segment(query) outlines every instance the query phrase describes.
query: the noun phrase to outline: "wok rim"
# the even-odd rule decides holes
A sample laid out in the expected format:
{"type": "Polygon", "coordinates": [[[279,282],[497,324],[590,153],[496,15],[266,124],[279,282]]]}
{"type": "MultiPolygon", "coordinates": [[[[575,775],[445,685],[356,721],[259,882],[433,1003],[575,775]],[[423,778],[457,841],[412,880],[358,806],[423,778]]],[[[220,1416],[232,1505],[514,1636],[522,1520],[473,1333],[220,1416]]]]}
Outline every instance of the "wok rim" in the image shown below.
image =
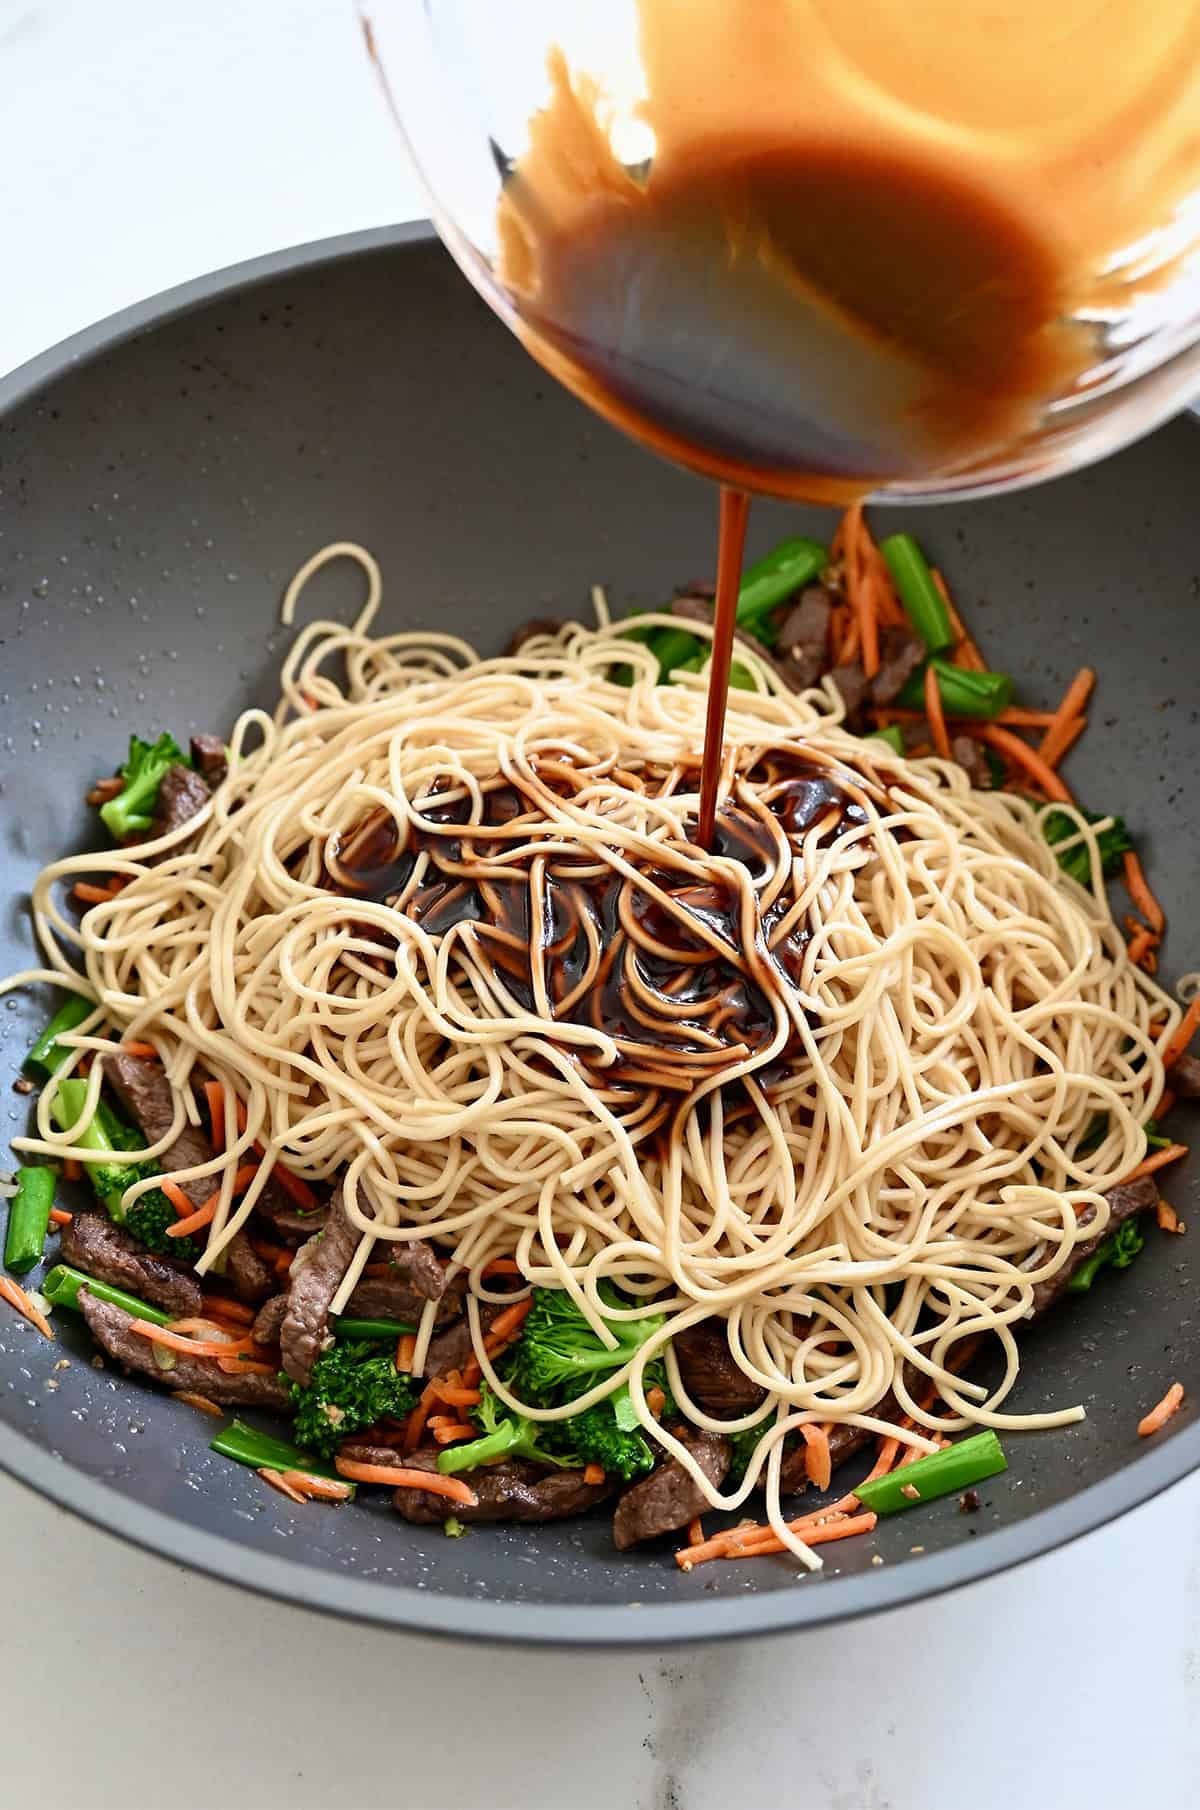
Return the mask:
{"type": "MultiPolygon", "coordinates": [[[[144,1550],[257,1594],[362,1623],[427,1635],[529,1645],[635,1649],[823,1627],[898,1608],[1001,1573],[1102,1527],[1200,1468],[1199,1420],[1144,1450],[1108,1478],[1007,1528],[997,1528],[967,1545],[852,1577],[811,1578],[803,1588],[696,1602],[540,1605],[493,1601],[365,1580],[242,1547],[232,1536],[209,1533],[130,1499],[10,1427],[0,1425],[0,1470],[84,1520],[144,1550]]],[[[314,240],[221,268],[141,300],[85,328],[0,377],[0,417],[143,331],[268,281],[410,245],[425,245],[437,235],[429,221],[419,221],[314,240]]]]}

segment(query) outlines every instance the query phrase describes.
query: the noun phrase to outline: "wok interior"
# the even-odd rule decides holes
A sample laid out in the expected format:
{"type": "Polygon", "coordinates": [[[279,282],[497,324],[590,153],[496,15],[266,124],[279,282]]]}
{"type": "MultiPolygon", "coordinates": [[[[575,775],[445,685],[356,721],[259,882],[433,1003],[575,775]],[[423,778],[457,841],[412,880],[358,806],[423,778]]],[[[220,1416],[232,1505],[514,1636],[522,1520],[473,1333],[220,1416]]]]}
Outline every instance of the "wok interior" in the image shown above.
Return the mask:
{"type": "MultiPolygon", "coordinates": [[[[295,271],[168,322],[60,378],[2,420],[0,465],[5,504],[0,566],[2,824],[6,879],[0,969],[11,972],[33,961],[24,898],[37,867],[95,836],[82,796],[95,775],[112,769],[131,731],[223,729],[248,701],[269,703],[286,636],[276,617],[282,584],[311,549],[333,538],[361,539],[382,559],[386,590],[380,630],[432,624],[496,651],[531,613],[584,614],[592,582],[604,582],[616,607],[649,606],[714,565],[715,513],[710,488],[635,450],[550,383],[474,297],[437,246],[419,241],[295,271]]],[[[90,1341],[61,1313],[53,1347],[7,1314],[0,1322],[0,1422],[114,1492],[96,1512],[120,1526],[123,1501],[158,1508],[179,1524],[175,1551],[188,1556],[188,1528],[227,1536],[248,1556],[285,1557],[316,1574],[505,1605],[706,1604],[704,1633],[721,1632],[720,1598],[785,1594],[790,1619],[834,1614],[847,1577],[869,1573],[880,1602],[921,1588],[925,1557],[970,1545],[986,1569],[988,1538],[1148,1459],[1134,1424],[1174,1376],[1194,1375],[1200,1327],[1191,1314],[1190,1240],[1151,1236],[1135,1271],[1071,1302],[1028,1337],[1014,1410],[1083,1401],[1089,1419],[1063,1432],[1008,1437],[1010,1473],[981,1488],[982,1512],[963,1516],[953,1498],[882,1522],[871,1542],[846,1542],[822,1576],[799,1585],[786,1558],[681,1574],[663,1552],[614,1553],[607,1516],[535,1529],[478,1528],[463,1541],[396,1521],[384,1496],[349,1511],[295,1510],[248,1472],[208,1454],[209,1422],[184,1406],[93,1362],[90,1341]]],[[[1188,781],[1200,756],[1200,719],[1191,704],[1197,550],[1193,532],[1196,431],[1181,421],[1102,467],[1040,491],[931,513],[920,533],[952,580],[991,662],[1013,672],[1030,703],[1052,703],[1082,658],[1101,672],[1091,728],[1067,770],[1084,804],[1126,816],[1170,916],[1167,975],[1200,964],[1191,915],[1188,781]]],[[[6,1133],[25,1123],[29,1102],[9,1090],[25,1048],[47,1015],[48,994],[34,990],[0,1009],[6,1133]]],[[[787,533],[828,530],[821,512],[757,504],[751,526],[751,557],[787,533]]],[[[319,579],[321,607],[349,614],[358,596],[353,574],[330,572],[319,579]]],[[[1162,1438],[1199,1443],[1188,1408],[1162,1438]]],[[[1176,1170],[1171,1199],[1188,1219],[1190,1175],[1176,1170]]],[[[1137,1497],[1131,1475],[1108,1497],[1111,1510],[1137,1497]]]]}

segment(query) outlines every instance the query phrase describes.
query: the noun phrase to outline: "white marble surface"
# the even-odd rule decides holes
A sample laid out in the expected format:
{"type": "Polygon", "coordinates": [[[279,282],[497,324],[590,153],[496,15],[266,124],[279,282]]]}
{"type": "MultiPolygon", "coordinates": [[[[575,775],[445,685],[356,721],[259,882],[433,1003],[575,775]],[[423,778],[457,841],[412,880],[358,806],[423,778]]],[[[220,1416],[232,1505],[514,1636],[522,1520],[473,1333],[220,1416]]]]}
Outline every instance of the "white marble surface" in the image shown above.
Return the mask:
{"type": "MultiPolygon", "coordinates": [[[[808,1810],[1006,1810],[1014,1803],[1059,1810],[1188,1809],[1200,1796],[1200,1477],[1071,1549],[951,1598],[847,1628],[757,1645],[598,1657],[471,1650],[339,1625],[247,1597],[122,1546],[0,1479],[0,1719],[5,1739],[0,1804],[132,1809],[161,1804],[246,1810],[405,1804],[419,1810],[593,1810],[712,1810],[748,1798],[808,1810]]],[[[298,241],[414,215],[421,205],[366,73],[349,0],[0,0],[0,167],[4,172],[0,371],[124,304],[214,267],[298,241]]]]}

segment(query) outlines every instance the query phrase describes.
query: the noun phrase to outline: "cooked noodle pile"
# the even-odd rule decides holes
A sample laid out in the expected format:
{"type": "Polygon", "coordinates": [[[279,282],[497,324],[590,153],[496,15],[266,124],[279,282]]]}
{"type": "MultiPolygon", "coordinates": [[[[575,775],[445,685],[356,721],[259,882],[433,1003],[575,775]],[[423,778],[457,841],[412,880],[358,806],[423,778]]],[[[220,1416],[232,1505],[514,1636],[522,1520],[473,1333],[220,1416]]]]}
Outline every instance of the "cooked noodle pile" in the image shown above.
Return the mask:
{"type": "MultiPolygon", "coordinates": [[[[1133,965],[1103,900],[1094,833],[1079,823],[1095,872],[1094,896],[1065,879],[1038,829],[1039,808],[1007,793],[973,793],[954,764],[898,761],[885,745],[846,734],[832,690],[794,696],[744,650],[756,688],[731,693],[721,847],[710,857],[692,843],[705,702],[703,674],[657,686],[655,657],[607,621],[533,639],[514,657],[482,661],[463,641],[437,633],[369,634],[380,592],[373,562],[363,558],[372,592],[355,625],[309,623],[287,657],[277,712],[246,711],[231,734],[230,775],[200,819],[144,850],[67,859],[45,869],[34,896],[39,933],[55,972],[77,972],[101,1009],[76,1042],[98,1048],[101,1023],[157,1045],[177,1092],[177,1128],[197,1115],[188,1080],[213,1077],[245,1107],[244,1131],[202,1170],[223,1187],[201,1272],[248,1217],[276,1157],[309,1179],[339,1178],[363,1239],[333,1308],[346,1301],[376,1241],[431,1237],[472,1275],[475,1342],[492,1387],[512,1401],[482,1348],[478,1310],[488,1260],[511,1254],[528,1282],[569,1288],[599,1327],[597,1284],[609,1276],[667,1323],[626,1371],[542,1420],[570,1415],[627,1379],[641,1419],[695,1476],[714,1505],[738,1506],[765,1473],[770,1522],[806,1563],[818,1561],[782,1524],[777,1482],[785,1435],[811,1420],[898,1431],[872,1413],[892,1389],[918,1429],[1057,1425],[1083,1415],[1076,1405],[1016,1418],[1001,1411],[1018,1371],[1017,1327],[1043,1281],[1108,1214],[1100,1195],[1137,1165],[1164,1074],[1157,1048],[1179,1009],[1133,965]],[[762,1425],[762,1440],[742,1484],[722,1495],[647,1411],[640,1375],[675,1331],[714,1313],[724,1318],[734,1359],[769,1395],[757,1412],[720,1424],[688,1400],[669,1353],[668,1372],[682,1407],[699,1427],[762,1425]],[[55,904],[56,883],[100,868],[131,880],[79,928],[55,904]],[[1005,1373],[988,1394],[950,1369],[959,1342],[981,1333],[1000,1342],[1005,1373]],[[235,1209],[233,1175],[256,1139],[269,1157],[235,1209]],[[904,1359],[937,1386],[936,1414],[905,1386],[904,1359]],[[1075,1215],[1089,1201],[1100,1213],[1081,1234],[1075,1215]]],[[[45,1091],[32,1150],[62,1153],[45,1091]]],[[[417,1370],[432,1328],[432,1303],[417,1340],[417,1370]]]]}

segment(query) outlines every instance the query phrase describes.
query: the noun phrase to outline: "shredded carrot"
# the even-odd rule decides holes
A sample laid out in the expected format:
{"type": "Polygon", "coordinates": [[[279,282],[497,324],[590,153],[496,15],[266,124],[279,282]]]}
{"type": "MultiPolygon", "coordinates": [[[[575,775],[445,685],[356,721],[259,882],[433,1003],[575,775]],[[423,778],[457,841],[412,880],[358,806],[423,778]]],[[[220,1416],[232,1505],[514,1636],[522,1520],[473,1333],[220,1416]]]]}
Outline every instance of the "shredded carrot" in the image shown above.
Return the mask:
{"type": "Polygon", "coordinates": [[[192,1391],[172,1391],[173,1398],[204,1413],[217,1418],[224,1418],[224,1410],[206,1396],[192,1391]]]}
{"type": "Polygon", "coordinates": [[[175,1208],[177,1215],[181,1218],[188,1218],[195,1210],[193,1204],[184,1193],[178,1184],[168,1177],[163,1177],[160,1181],[159,1185],[167,1198],[175,1208]]]}
{"type": "Polygon", "coordinates": [[[1188,1007],[1182,1019],[1163,1050],[1162,1057],[1164,1067],[1168,1070],[1185,1054],[1200,1024],[1200,993],[1188,1007]]]}
{"type": "Polygon", "coordinates": [[[199,1208],[176,1220],[173,1225],[166,1227],[166,1235],[173,1238],[182,1238],[200,1230],[209,1225],[214,1218],[219,1196],[213,1196],[199,1208]]]}
{"type": "MultiPolygon", "coordinates": [[[[438,1398],[435,1392],[436,1385],[432,1383],[427,1386],[406,1420],[403,1447],[405,1453],[410,1453],[416,1449],[419,1443],[432,1407],[438,1398]]],[[[478,1372],[479,1368],[476,1360],[472,1358],[471,1363],[478,1372]]]]}
{"type": "Polygon", "coordinates": [[[252,1341],[222,1341],[189,1338],[172,1330],[136,1318],[130,1321],[130,1330],[163,1347],[193,1356],[229,1359],[240,1349],[248,1349],[252,1341]]]}
{"type": "Polygon", "coordinates": [[[210,1138],[215,1149],[221,1152],[225,1148],[224,1125],[224,1096],[223,1089],[219,1083],[213,1081],[205,1082],[204,1088],[210,1121],[210,1138]]]}
{"type": "Polygon", "coordinates": [[[82,1164],[80,1160],[73,1158],[64,1159],[63,1171],[64,1179],[69,1182],[79,1182],[82,1178],[82,1164]]]}
{"type": "Polygon", "coordinates": [[[125,789],[125,780],[119,776],[106,776],[96,781],[87,795],[87,802],[92,805],[98,805],[109,802],[125,789]]]}
{"type": "Polygon", "coordinates": [[[1155,953],[1156,941],[1154,934],[1148,927],[1140,926],[1134,932],[1127,943],[1127,955],[1132,964],[1143,968],[1149,972],[1155,972],[1157,965],[1157,961],[1155,953]]]}
{"type": "Polygon", "coordinates": [[[932,662],[926,668],[924,683],[924,698],[926,715],[930,724],[935,750],[944,760],[951,760],[953,756],[945,720],[937,672],[932,662]]]}
{"type": "Polygon", "coordinates": [[[404,1467],[394,1467],[355,1462],[338,1456],[335,1464],[338,1474],[352,1481],[418,1489],[472,1507],[478,1506],[478,1498],[466,1483],[458,1477],[404,1467]]]}
{"type": "Polygon", "coordinates": [[[1056,768],[1069,750],[1086,730],[1088,720],[1086,716],[1080,716],[1071,720],[1064,728],[1055,749],[1052,764],[1056,768]]]}
{"type": "Polygon", "coordinates": [[[806,1423],[799,1428],[807,1447],[806,1460],[806,1474],[815,1487],[822,1490],[828,1488],[831,1480],[832,1468],[830,1445],[826,1428],[816,1423],[806,1423]]]}
{"type": "Polygon", "coordinates": [[[838,664],[847,664],[855,660],[859,655],[861,644],[861,624],[856,614],[850,612],[847,618],[842,644],[839,655],[838,664]]]}
{"type": "Polygon", "coordinates": [[[977,739],[982,739],[1025,770],[1028,775],[1038,783],[1048,798],[1058,802],[1073,803],[1072,795],[1066,785],[1052,768],[1047,765],[1040,755],[1018,736],[992,722],[972,730],[977,739]]]}
{"type": "Polygon", "coordinates": [[[283,1480],[304,1498],[338,1502],[350,1499],[352,1494],[350,1486],[344,1482],[294,1470],[280,1473],[283,1480]]]}
{"type": "Polygon", "coordinates": [[[873,546],[865,523],[862,503],[856,503],[845,513],[846,581],[848,599],[858,626],[858,635],[861,643],[863,667],[867,677],[872,678],[878,673],[880,664],[878,622],[875,610],[874,589],[870,579],[868,547],[873,546]]]}
{"type": "Polygon", "coordinates": [[[1184,1400],[1184,1389],[1177,1380],[1170,1387],[1162,1399],[1138,1424],[1137,1431],[1140,1436],[1147,1437],[1159,1431],[1178,1411],[1184,1400]]]}
{"type": "Polygon", "coordinates": [[[646,1392],[646,1400],[649,1411],[656,1420],[660,1418],[666,1404],[665,1392],[656,1385],[646,1392]]]}
{"type": "MultiPolygon", "coordinates": [[[[730,1536],[719,1536],[699,1546],[685,1547],[675,1553],[676,1563],[685,1571],[716,1558],[756,1557],[783,1552],[787,1549],[772,1529],[755,1526],[730,1531],[730,1536]]],[[[789,1530],[797,1535],[805,1545],[811,1547],[856,1536],[874,1529],[878,1518],[872,1511],[853,1517],[832,1514],[824,1522],[788,1523],[789,1530]]]]}
{"type": "Polygon", "coordinates": [[[864,1483],[874,1481],[890,1472],[894,1465],[900,1450],[901,1443],[897,1438],[889,1436],[880,1440],[876,1462],[868,1476],[863,1479],[864,1483]]]}
{"type": "Polygon", "coordinates": [[[45,1337],[52,1340],[55,1336],[48,1320],[32,1301],[24,1289],[8,1277],[0,1276],[0,1298],[4,1299],[45,1337]]]}
{"type": "Polygon", "coordinates": [[[147,1060],[159,1060],[159,1054],[156,1048],[150,1043],[141,1041],[130,1041],[119,1044],[120,1054],[128,1055],[147,1060]]]}
{"type": "Polygon", "coordinates": [[[485,1347],[491,1356],[493,1348],[498,1349],[516,1335],[532,1306],[532,1296],[528,1296],[502,1311],[492,1323],[489,1329],[485,1347]]]}
{"type": "Polygon", "coordinates": [[[219,1314],[227,1319],[246,1326],[252,1325],[256,1316],[253,1308],[243,1303],[224,1296],[206,1296],[203,1300],[203,1310],[206,1315],[219,1314]]]}
{"type": "Polygon", "coordinates": [[[1187,1155],[1190,1147],[1177,1143],[1173,1143],[1163,1149],[1149,1155],[1124,1177],[1124,1182],[1128,1183],[1153,1173],[1187,1155]]]}
{"type": "Polygon", "coordinates": [[[485,1266],[481,1274],[485,1280],[498,1275],[517,1275],[521,1274],[518,1263],[512,1258],[497,1258],[489,1261],[485,1266]]]}
{"type": "Polygon", "coordinates": [[[1181,1229],[1180,1221],[1175,1211],[1168,1202],[1160,1198],[1157,1203],[1156,1215],[1159,1228],[1167,1233],[1178,1234],[1181,1229]]]}
{"type": "Polygon", "coordinates": [[[404,1334],[398,1339],[395,1357],[395,1368],[401,1372],[411,1372],[416,1345],[415,1334],[404,1334]]]}
{"type": "MultiPolygon", "coordinates": [[[[167,1235],[175,1238],[187,1236],[212,1222],[220,1198],[220,1187],[216,1190],[196,1209],[180,1186],[169,1178],[162,1178],[159,1185],[180,1216],[174,1224],[166,1228],[167,1235]]],[[[241,1192],[249,1186],[257,1172],[257,1165],[250,1164],[239,1167],[234,1176],[234,1192],[241,1192]]]]}
{"type": "Polygon", "coordinates": [[[434,1392],[435,1399],[451,1406],[473,1406],[481,1400],[481,1390],[436,1379],[430,1386],[434,1392]]]}
{"type": "Polygon", "coordinates": [[[307,1498],[285,1479],[284,1474],[264,1467],[258,1469],[257,1473],[263,1481],[294,1502],[303,1506],[307,1498]]]}
{"type": "Polygon", "coordinates": [[[303,1211],[315,1211],[320,1205],[319,1198],[303,1180],[280,1162],[276,1161],[273,1166],[271,1174],[303,1211]]]}
{"type": "Polygon", "coordinates": [[[438,1418],[430,1421],[429,1428],[436,1443],[440,1446],[446,1445],[475,1437],[474,1430],[469,1424],[451,1419],[438,1418]]]}
{"type": "Polygon", "coordinates": [[[1161,935],[1165,928],[1165,916],[1162,906],[1148,884],[1139,858],[1135,851],[1129,850],[1124,854],[1124,872],[1126,887],[1137,909],[1142,913],[1152,930],[1161,935]]]}
{"type": "Polygon", "coordinates": [[[74,896],[81,901],[88,904],[96,904],[113,901],[120,889],[111,884],[101,887],[88,882],[76,882],[72,889],[74,896]]]}
{"type": "Polygon", "coordinates": [[[50,1210],[50,1223],[60,1227],[72,1222],[73,1214],[66,1210],[55,1207],[50,1210]]]}
{"type": "Polygon", "coordinates": [[[1055,766],[1065,750],[1062,739],[1072,721],[1082,715],[1096,680],[1095,670],[1086,666],[1078,671],[1068,687],[1038,748],[1039,755],[1050,767],[1055,766]]]}
{"type": "Polygon", "coordinates": [[[596,1463],[589,1463],[584,1467],[582,1475],[584,1484],[593,1487],[598,1487],[604,1483],[606,1475],[604,1468],[596,1463]]]}
{"type": "Polygon", "coordinates": [[[931,568],[931,577],[944,602],[957,638],[953,657],[954,663],[967,670],[985,671],[988,664],[968,631],[958,611],[942,573],[936,568],[931,568]]]}
{"type": "Polygon", "coordinates": [[[689,1547],[695,1548],[705,1544],[705,1537],[702,1520],[698,1515],[687,1524],[687,1538],[689,1547]]]}

